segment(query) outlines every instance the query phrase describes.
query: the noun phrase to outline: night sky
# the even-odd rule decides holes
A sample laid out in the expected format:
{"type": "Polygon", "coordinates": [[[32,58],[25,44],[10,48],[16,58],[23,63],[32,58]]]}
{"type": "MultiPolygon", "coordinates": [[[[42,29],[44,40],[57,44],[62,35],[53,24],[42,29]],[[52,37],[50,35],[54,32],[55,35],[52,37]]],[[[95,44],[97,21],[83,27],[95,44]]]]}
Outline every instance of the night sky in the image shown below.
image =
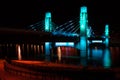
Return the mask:
{"type": "Polygon", "coordinates": [[[20,28],[22,29],[27,27],[28,25],[36,23],[36,22],[44,20],[45,14],[45,12],[50,11],[52,14],[52,20],[55,24],[59,25],[63,24],[68,21],[76,18],[79,17],[80,7],[86,5],[88,9],[88,13],[89,25],[93,27],[93,28],[100,29],[104,27],[107,23],[109,24],[111,29],[116,29],[117,31],[120,26],[120,11],[119,7],[120,5],[118,0],[4,0],[2,1],[0,0],[0,27],[9,28],[15,28],[19,29],[20,28]]]}

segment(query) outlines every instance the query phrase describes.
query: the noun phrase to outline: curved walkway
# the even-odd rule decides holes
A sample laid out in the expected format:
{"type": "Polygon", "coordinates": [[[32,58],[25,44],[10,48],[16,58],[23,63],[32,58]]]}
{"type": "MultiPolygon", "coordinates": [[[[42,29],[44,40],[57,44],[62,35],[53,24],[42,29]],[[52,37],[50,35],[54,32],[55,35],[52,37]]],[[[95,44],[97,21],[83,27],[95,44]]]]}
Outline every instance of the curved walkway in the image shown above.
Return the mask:
{"type": "MultiPolygon", "coordinates": [[[[95,77],[97,78],[93,80],[95,80],[101,78],[102,76],[104,77],[100,80],[120,80],[120,69],[118,68],[107,70],[106,70],[102,68],[97,68],[87,67],[86,70],[84,71],[87,71],[87,75],[86,72],[84,73],[86,74],[81,73],[82,77],[85,76],[83,77],[87,76],[86,77],[88,76],[89,77],[95,77]],[[110,70],[110,74],[109,72],[110,70]]],[[[32,68],[34,68],[33,65],[37,65],[40,67],[38,68],[43,67],[45,67],[42,69],[47,68],[49,71],[49,69],[53,69],[53,68],[57,67],[57,70],[62,67],[63,70],[65,68],[75,70],[79,71],[77,70],[81,69],[79,70],[84,70],[84,68],[80,66],[79,67],[73,66],[69,66],[58,64],[57,65],[53,63],[47,63],[46,65],[46,62],[31,61],[20,61],[14,60],[11,62],[15,63],[28,65],[32,65],[32,68]]],[[[28,78],[30,77],[26,77],[18,75],[12,74],[8,72],[4,71],[4,60],[0,60],[0,80],[35,80],[33,79],[28,78]]],[[[16,69],[18,68],[14,66],[15,70],[16,69]]],[[[41,79],[44,80],[50,80],[48,79],[41,79]]],[[[49,79],[52,80],[58,80],[56,79],[49,79]]],[[[74,78],[73,76],[73,79],[70,79],[70,80],[71,80],[75,79],[74,78]]],[[[71,73],[72,75],[75,73],[71,73]]],[[[69,79],[65,79],[63,80],[67,80],[69,79]]],[[[21,68],[20,70],[22,70],[21,68]]],[[[40,78],[39,80],[41,80],[40,78]]],[[[88,78],[87,80],[89,80],[88,78]]],[[[80,77],[80,74],[79,75],[80,77]]],[[[63,79],[60,79],[61,80],[63,79]]]]}
{"type": "Polygon", "coordinates": [[[4,71],[4,60],[0,60],[0,80],[29,80],[24,77],[18,75],[12,74],[8,72],[4,71]]]}

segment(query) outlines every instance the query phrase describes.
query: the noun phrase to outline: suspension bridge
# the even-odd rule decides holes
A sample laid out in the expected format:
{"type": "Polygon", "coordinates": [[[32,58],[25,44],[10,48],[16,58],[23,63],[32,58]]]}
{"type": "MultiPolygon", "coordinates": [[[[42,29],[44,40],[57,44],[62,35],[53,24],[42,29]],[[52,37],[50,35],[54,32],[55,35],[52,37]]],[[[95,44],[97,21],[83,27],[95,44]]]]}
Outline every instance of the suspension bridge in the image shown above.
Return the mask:
{"type": "MultiPolygon", "coordinates": [[[[70,20],[63,24],[59,26],[55,24],[52,20],[52,17],[51,12],[46,12],[45,17],[45,19],[29,26],[29,30],[38,31],[49,32],[53,35],[51,36],[56,36],[52,39],[56,39],[54,38],[59,36],[73,38],[76,38],[72,40],[75,42],[78,41],[80,46],[81,42],[84,43],[85,47],[86,46],[91,43],[97,43],[106,44],[104,45],[108,46],[109,40],[109,25],[107,24],[106,23],[105,28],[104,35],[99,36],[95,36],[95,35],[94,31],[93,31],[91,26],[89,26],[88,21],[88,17],[87,8],[86,6],[82,6],[80,9],[80,13],[79,17],[75,18],[74,20],[70,20]]],[[[58,41],[60,41],[59,39],[61,38],[59,38],[58,41]]],[[[61,40],[62,42],[62,37],[61,40]]],[[[68,41],[69,43],[69,40],[68,41]]]]}
{"type": "Polygon", "coordinates": [[[96,36],[92,28],[89,24],[88,17],[87,8],[86,6],[82,6],[81,8],[80,6],[80,12],[79,17],[75,18],[74,20],[70,20],[63,24],[58,26],[52,21],[52,17],[51,12],[46,12],[45,15],[45,19],[34,24],[29,25],[27,30],[1,30],[0,32],[5,35],[0,35],[2,37],[4,37],[0,40],[1,42],[18,43],[34,43],[40,43],[44,44],[45,48],[46,54],[50,54],[50,51],[51,47],[58,46],[70,46],[78,49],[82,51],[86,51],[87,47],[90,45],[97,44],[101,44],[105,46],[105,47],[109,47],[109,26],[110,25],[106,24],[105,25],[104,35],[98,36],[96,36]]]}
{"type": "Polygon", "coordinates": [[[50,37],[46,43],[45,41],[45,50],[46,54],[50,54],[50,48],[54,46],[69,46],[74,47],[82,51],[87,51],[87,47],[90,45],[97,44],[101,44],[105,46],[105,47],[109,47],[109,25],[107,24],[106,23],[105,28],[104,35],[99,36],[95,36],[95,34],[93,30],[92,31],[92,27],[88,24],[88,17],[87,8],[86,6],[82,6],[80,9],[80,13],[79,17],[75,18],[74,20],[70,20],[63,24],[59,26],[55,24],[52,20],[52,17],[51,12],[46,12],[45,15],[45,19],[29,26],[29,30],[36,31],[48,32],[52,35],[52,39],[51,40],[55,41],[53,42],[49,41],[50,37]]]}

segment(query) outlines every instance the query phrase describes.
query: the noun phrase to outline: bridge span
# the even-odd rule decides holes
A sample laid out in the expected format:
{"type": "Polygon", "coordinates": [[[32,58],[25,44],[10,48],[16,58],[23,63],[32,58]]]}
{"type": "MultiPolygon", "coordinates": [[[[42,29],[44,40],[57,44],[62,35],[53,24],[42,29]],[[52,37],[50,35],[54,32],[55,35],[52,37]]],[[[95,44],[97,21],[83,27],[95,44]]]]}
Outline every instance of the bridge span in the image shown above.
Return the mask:
{"type": "Polygon", "coordinates": [[[0,30],[0,43],[35,43],[36,44],[44,42],[74,42],[78,40],[78,37],[69,37],[61,35],[57,36],[59,35],[54,35],[50,32],[36,31],[27,30],[23,29],[13,29],[5,28],[7,29],[3,28],[1,29],[0,30]]]}

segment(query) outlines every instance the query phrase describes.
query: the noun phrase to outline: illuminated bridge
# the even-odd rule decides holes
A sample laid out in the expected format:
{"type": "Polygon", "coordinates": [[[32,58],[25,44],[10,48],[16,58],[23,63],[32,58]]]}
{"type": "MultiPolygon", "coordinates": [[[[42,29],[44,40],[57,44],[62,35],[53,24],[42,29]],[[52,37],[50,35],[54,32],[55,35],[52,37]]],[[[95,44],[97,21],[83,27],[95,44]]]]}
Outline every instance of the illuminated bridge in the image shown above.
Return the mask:
{"type": "Polygon", "coordinates": [[[80,9],[80,13],[79,17],[78,17],[73,20],[71,20],[59,26],[55,24],[52,20],[52,17],[50,12],[46,12],[45,17],[46,18],[42,21],[40,21],[27,27],[27,30],[17,30],[11,29],[13,30],[7,29],[1,29],[0,34],[1,32],[0,37],[3,37],[0,40],[0,42],[9,43],[22,44],[26,43],[39,44],[43,44],[45,49],[45,53],[49,55],[51,47],[56,46],[70,46],[78,49],[82,51],[86,51],[88,46],[94,44],[102,44],[106,47],[110,46],[109,45],[109,25],[107,24],[106,23],[105,28],[104,35],[102,35],[98,37],[96,37],[94,32],[93,31],[91,26],[89,26],[88,21],[87,7],[86,6],[82,6],[80,9]]]}
{"type": "Polygon", "coordinates": [[[70,20],[67,22],[59,26],[58,26],[52,21],[52,17],[50,12],[46,12],[45,17],[45,19],[44,20],[31,25],[27,28],[29,28],[29,30],[33,31],[37,31],[50,32],[52,36],[50,37],[52,38],[48,37],[49,38],[47,42],[45,42],[45,50],[47,54],[51,53],[49,52],[51,47],[56,46],[69,46],[74,47],[82,51],[87,51],[87,47],[90,45],[99,44],[105,45],[103,46],[108,47],[109,45],[109,25],[107,24],[106,23],[105,28],[104,35],[103,35],[96,37],[94,32],[93,31],[91,26],[89,26],[88,21],[87,7],[86,6],[82,6],[80,9],[80,13],[79,17],[75,18],[74,20],[70,20]],[[53,41],[48,41],[51,40],[53,41]]]}
{"type": "Polygon", "coordinates": [[[51,33],[51,37],[52,38],[48,37],[50,39],[47,39],[49,43],[50,42],[61,42],[59,41],[64,42],[76,42],[75,46],[80,49],[80,46],[83,45],[84,45],[85,49],[87,46],[87,45],[92,44],[105,44],[107,48],[109,41],[109,26],[107,23],[105,26],[105,30],[104,35],[98,36],[96,37],[94,32],[93,31],[91,26],[89,26],[88,21],[87,8],[86,6],[82,6],[80,9],[80,13],[79,17],[75,18],[74,20],[70,20],[67,22],[59,26],[58,26],[53,22],[52,21],[52,17],[50,12],[46,12],[45,17],[46,18],[42,21],[36,22],[38,23],[33,24],[28,27],[30,29],[28,30],[34,31],[38,31],[47,32],[51,33]]]}

